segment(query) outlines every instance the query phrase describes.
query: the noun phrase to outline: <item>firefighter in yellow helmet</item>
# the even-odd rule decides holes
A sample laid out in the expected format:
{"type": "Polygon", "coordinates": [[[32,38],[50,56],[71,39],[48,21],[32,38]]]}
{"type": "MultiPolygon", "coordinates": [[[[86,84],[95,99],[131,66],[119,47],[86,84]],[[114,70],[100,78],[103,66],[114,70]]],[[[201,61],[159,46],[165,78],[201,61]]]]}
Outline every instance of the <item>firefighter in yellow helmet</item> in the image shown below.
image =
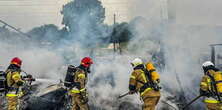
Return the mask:
{"type": "Polygon", "coordinates": [[[8,93],[6,94],[7,102],[7,106],[8,110],[17,110],[18,103],[19,89],[23,84],[24,82],[22,79],[20,74],[21,70],[22,60],[17,57],[16,57],[12,59],[10,64],[6,71],[7,76],[6,77],[8,89],[8,93]]]}
{"type": "Polygon", "coordinates": [[[204,103],[205,103],[208,110],[222,110],[222,105],[221,101],[222,97],[222,72],[221,72],[216,68],[215,67],[213,63],[209,61],[207,61],[202,65],[204,72],[204,76],[202,78],[200,85],[200,94],[203,96],[205,96],[204,103]]]}
{"type": "Polygon", "coordinates": [[[70,93],[72,97],[72,110],[89,110],[88,102],[88,98],[86,88],[85,88],[87,81],[87,77],[88,75],[86,74],[90,73],[90,67],[92,63],[93,65],[93,62],[91,58],[90,57],[86,57],[82,59],[81,62],[80,66],[78,66],[73,78],[76,86],[74,87],[70,90],[70,93]]]}
{"type": "Polygon", "coordinates": [[[160,88],[158,84],[160,82],[159,78],[159,74],[156,71],[152,63],[150,62],[147,63],[145,67],[141,59],[137,58],[136,57],[131,63],[133,67],[134,71],[132,72],[130,77],[129,86],[130,94],[139,93],[140,93],[140,96],[144,103],[142,108],[144,109],[142,110],[155,110],[156,105],[157,105],[160,98],[160,88]]]}

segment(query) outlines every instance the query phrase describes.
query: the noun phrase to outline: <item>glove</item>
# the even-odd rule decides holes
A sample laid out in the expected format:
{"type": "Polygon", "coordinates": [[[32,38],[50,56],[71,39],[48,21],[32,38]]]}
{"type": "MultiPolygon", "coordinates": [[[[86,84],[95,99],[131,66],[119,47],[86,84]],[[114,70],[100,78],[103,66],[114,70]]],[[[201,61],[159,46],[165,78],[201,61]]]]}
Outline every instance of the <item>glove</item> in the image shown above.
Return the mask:
{"type": "Polygon", "coordinates": [[[36,81],[37,80],[33,78],[29,79],[32,81],[36,81]]]}
{"type": "Polygon", "coordinates": [[[25,78],[32,78],[32,75],[28,74],[28,75],[22,77],[25,78]]]}
{"type": "Polygon", "coordinates": [[[163,89],[158,85],[160,84],[156,81],[154,81],[153,84],[153,86],[152,86],[155,91],[160,91],[160,89],[163,89]]]}
{"type": "Polygon", "coordinates": [[[160,83],[160,79],[158,79],[154,82],[159,83],[160,83]]]}
{"type": "Polygon", "coordinates": [[[31,81],[35,81],[35,80],[32,75],[28,74],[29,75],[22,77],[26,79],[24,80],[31,81]]]}
{"type": "Polygon", "coordinates": [[[212,96],[211,95],[211,93],[207,91],[205,91],[201,89],[200,90],[200,95],[208,97],[212,96]]]}
{"type": "Polygon", "coordinates": [[[129,94],[133,94],[137,92],[131,90],[130,92],[129,90],[129,94]]]}
{"type": "Polygon", "coordinates": [[[19,81],[16,83],[18,86],[21,86],[25,83],[23,81],[19,81]]]}
{"type": "Polygon", "coordinates": [[[156,91],[160,91],[160,89],[162,89],[160,86],[156,85],[154,85],[153,90],[156,91]]]}
{"type": "Polygon", "coordinates": [[[33,76],[29,74],[25,77],[29,78],[33,78],[33,76]]]}

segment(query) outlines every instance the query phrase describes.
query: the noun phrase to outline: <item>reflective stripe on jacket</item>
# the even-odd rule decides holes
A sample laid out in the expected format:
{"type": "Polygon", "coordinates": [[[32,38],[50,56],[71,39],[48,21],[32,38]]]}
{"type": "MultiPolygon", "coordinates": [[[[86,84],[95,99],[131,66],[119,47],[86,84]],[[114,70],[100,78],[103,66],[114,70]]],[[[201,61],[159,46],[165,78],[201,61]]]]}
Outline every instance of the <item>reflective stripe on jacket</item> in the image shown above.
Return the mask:
{"type": "Polygon", "coordinates": [[[78,68],[76,72],[75,71],[74,80],[75,83],[79,83],[79,87],[76,87],[70,90],[71,93],[79,93],[87,91],[86,90],[85,85],[86,87],[87,79],[87,73],[85,71],[78,68]]]}
{"type": "Polygon", "coordinates": [[[7,77],[6,75],[7,83],[8,87],[11,88],[18,88],[20,87],[16,84],[19,82],[24,82],[21,77],[20,72],[18,71],[7,70],[6,73],[7,71],[7,77]]]}
{"type": "Polygon", "coordinates": [[[220,103],[217,99],[210,97],[209,98],[205,98],[204,101],[206,103],[220,103]]]}
{"type": "MultiPolygon", "coordinates": [[[[216,93],[215,88],[213,84],[213,82],[211,78],[210,77],[210,76],[214,78],[216,85],[216,87],[218,94],[221,94],[221,86],[222,88],[221,84],[222,76],[221,78],[222,74],[221,76],[222,73],[218,71],[219,72],[217,72],[213,70],[208,70],[206,74],[202,77],[202,79],[200,83],[200,88],[203,92],[204,91],[211,93],[216,93]]],[[[219,101],[217,99],[213,98],[217,96],[213,96],[211,97],[206,97],[204,101],[206,103],[219,103],[219,101]]]]}
{"type": "MultiPolygon", "coordinates": [[[[148,82],[145,74],[143,70],[141,69],[137,69],[135,70],[131,73],[131,74],[129,82],[129,86],[135,86],[136,93],[137,92],[139,92],[141,88],[141,86],[142,88],[144,84],[148,82]]],[[[147,88],[143,91],[140,92],[140,96],[142,97],[147,96],[160,96],[160,92],[158,90],[158,92],[153,90],[153,89],[149,87],[147,88]]]]}

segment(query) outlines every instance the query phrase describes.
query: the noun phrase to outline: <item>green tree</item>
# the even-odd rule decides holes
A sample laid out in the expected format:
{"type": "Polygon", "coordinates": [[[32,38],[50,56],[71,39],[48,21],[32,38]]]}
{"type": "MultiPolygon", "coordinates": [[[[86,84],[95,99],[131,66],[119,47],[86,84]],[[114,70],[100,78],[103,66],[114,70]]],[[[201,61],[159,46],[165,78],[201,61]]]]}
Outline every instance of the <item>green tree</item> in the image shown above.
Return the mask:
{"type": "Polygon", "coordinates": [[[103,21],[104,23],[105,15],[105,10],[102,5],[100,1],[96,0],[75,0],[63,6],[63,8],[61,12],[63,16],[63,20],[62,22],[70,33],[69,38],[73,40],[73,41],[77,41],[80,42],[85,45],[85,44],[88,45],[98,42],[98,40],[104,36],[105,31],[103,21]]]}
{"type": "Polygon", "coordinates": [[[54,43],[58,42],[61,38],[61,35],[59,30],[58,27],[53,24],[47,24],[49,25],[45,25],[38,27],[33,28],[32,30],[27,33],[32,36],[32,40],[33,39],[40,42],[41,43],[45,42],[46,44],[46,42],[50,43],[54,43]]]}
{"type": "Polygon", "coordinates": [[[131,33],[129,24],[125,22],[123,22],[123,23],[115,25],[113,31],[112,35],[111,42],[117,42],[115,43],[120,42],[129,42],[132,37],[132,33],[131,33]]]}

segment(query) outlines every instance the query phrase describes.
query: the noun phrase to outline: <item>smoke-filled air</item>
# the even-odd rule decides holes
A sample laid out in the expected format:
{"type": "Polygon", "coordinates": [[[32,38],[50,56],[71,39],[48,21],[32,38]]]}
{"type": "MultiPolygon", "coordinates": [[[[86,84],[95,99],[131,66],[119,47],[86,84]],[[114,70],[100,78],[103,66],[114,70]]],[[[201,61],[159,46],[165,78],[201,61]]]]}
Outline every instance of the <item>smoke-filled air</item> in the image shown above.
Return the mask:
{"type": "MultiPolygon", "coordinates": [[[[10,28],[7,24],[3,24],[0,28],[0,70],[5,71],[13,57],[19,57],[22,61],[22,70],[36,78],[33,84],[35,89],[29,97],[26,110],[69,110],[64,102],[68,103],[64,97],[65,92],[61,90],[66,76],[68,65],[79,66],[82,58],[87,57],[92,58],[93,62],[90,68],[91,72],[88,75],[86,87],[88,95],[88,102],[90,110],[141,110],[144,102],[141,98],[139,92],[134,94],[130,94],[122,98],[117,98],[121,95],[129,91],[129,80],[134,69],[130,63],[136,58],[140,58],[144,63],[148,62],[152,62],[160,76],[161,98],[156,106],[155,110],[179,110],[185,106],[192,100],[199,95],[201,78],[204,74],[202,67],[202,63],[211,59],[211,44],[219,44],[222,39],[222,28],[219,26],[215,26],[203,24],[197,24],[177,23],[177,9],[173,0],[127,0],[128,7],[127,11],[131,19],[125,22],[117,21],[113,24],[108,24],[104,22],[107,16],[107,9],[100,0],[69,0],[71,1],[64,5],[58,14],[62,15],[61,27],[51,24],[45,24],[41,26],[35,27],[24,33],[21,33],[10,28]],[[61,101],[55,98],[63,99],[61,101]],[[58,105],[62,103],[65,105],[58,105]],[[55,86],[58,88],[53,88],[55,86]]],[[[202,97],[190,105],[186,110],[205,110],[205,105],[203,102],[204,98],[202,97]]]]}

